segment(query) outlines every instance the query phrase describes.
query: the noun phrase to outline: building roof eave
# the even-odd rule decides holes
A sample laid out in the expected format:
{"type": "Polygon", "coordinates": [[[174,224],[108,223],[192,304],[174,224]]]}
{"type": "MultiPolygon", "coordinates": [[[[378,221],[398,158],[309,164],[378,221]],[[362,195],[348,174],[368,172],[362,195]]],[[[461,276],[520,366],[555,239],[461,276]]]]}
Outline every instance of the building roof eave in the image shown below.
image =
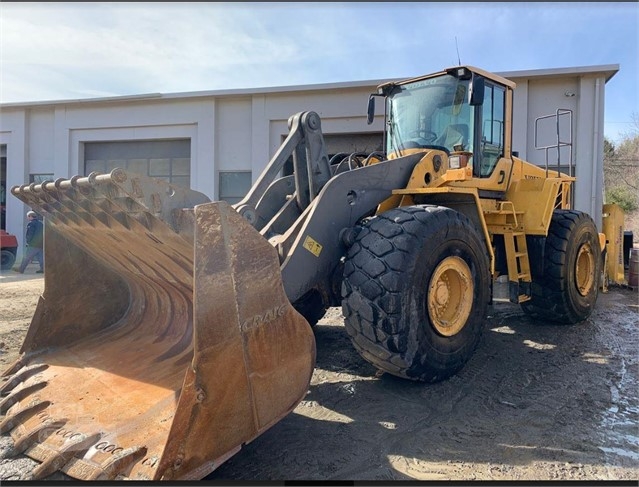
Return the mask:
{"type": "MultiPolygon", "coordinates": [[[[163,93],[154,93],[91,98],[21,102],[12,102],[0,103],[0,109],[39,107],[57,106],[83,104],[98,104],[117,103],[129,101],[168,100],[216,97],[246,96],[266,94],[318,91],[332,89],[353,89],[369,87],[374,90],[381,84],[400,80],[403,78],[388,78],[357,81],[316,84],[234,89],[163,93]]],[[[501,72],[493,73],[508,80],[513,79],[544,77],[559,77],[603,73],[606,84],[620,69],[619,64],[558,68],[501,72]]]]}
{"type": "Polygon", "coordinates": [[[547,77],[568,77],[577,75],[596,74],[600,73],[605,75],[606,84],[620,69],[620,64],[610,64],[608,65],[581,66],[562,68],[552,68],[544,69],[503,72],[497,73],[506,78],[524,78],[547,77]]]}

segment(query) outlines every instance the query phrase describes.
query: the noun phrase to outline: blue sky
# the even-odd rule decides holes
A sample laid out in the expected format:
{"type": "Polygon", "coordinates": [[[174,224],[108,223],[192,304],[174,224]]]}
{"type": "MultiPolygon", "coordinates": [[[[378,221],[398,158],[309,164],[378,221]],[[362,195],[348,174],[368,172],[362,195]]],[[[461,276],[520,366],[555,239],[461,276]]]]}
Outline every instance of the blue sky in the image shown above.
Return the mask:
{"type": "Polygon", "coordinates": [[[411,77],[458,64],[456,37],[461,61],[494,72],[581,66],[619,64],[621,70],[606,84],[605,135],[614,141],[637,127],[633,122],[639,114],[639,3],[500,3],[353,2],[349,3],[177,3],[26,3],[1,1],[0,6],[0,103],[84,98],[157,92],[166,93],[224,89],[250,88],[411,77]]]}

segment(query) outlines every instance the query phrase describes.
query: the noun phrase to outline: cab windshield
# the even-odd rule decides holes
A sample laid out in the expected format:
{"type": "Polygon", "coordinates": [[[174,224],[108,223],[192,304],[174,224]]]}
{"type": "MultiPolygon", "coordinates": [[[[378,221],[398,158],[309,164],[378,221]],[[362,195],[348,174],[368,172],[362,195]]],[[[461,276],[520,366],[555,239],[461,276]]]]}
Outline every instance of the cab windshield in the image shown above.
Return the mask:
{"type": "Polygon", "coordinates": [[[462,151],[473,152],[473,135],[474,107],[470,106],[468,98],[469,80],[461,80],[451,75],[443,75],[395,87],[388,98],[387,112],[389,116],[388,120],[387,143],[388,153],[411,148],[437,148],[447,152],[462,151]]]}

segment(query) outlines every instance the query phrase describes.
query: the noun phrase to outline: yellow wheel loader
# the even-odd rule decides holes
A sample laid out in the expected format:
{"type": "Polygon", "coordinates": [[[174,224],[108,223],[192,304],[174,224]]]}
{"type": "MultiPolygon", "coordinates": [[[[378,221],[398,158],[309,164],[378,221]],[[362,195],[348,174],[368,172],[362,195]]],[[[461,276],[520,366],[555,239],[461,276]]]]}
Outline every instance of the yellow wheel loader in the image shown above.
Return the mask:
{"type": "Polygon", "coordinates": [[[589,317],[597,298],[603,239],[588,214],[570,209],[572,176],[528,163],[513,155],[511,138],[513,82],[470,66],[459,66],[430,75],[380,86],[369,102],[369,123],[377,96],[385,98],[384,152],[328,157],[317,113],[301,112],[289,118],[289,135],[244,199],[235,205],[210,201],[206,195],[122,170],[11,188],[11,193],[45,218],[45,286],[17,362],[5,372],[0,405],[0,433],[12,435],[15,454],[23,453],[40,463],[33,473],[36,480],[59,470],[76,479],[174,480],[203,478],[254,438],[292,411],[307,392],[315,362],[313,326],[330,306],[342,306],[346,329],[357,352],[381,370],[412,380],[435,382],[451,376],[463,367],[477,346],[496,277],[507,274],[511,300],[533,316],[573,324],[589,317]]]}

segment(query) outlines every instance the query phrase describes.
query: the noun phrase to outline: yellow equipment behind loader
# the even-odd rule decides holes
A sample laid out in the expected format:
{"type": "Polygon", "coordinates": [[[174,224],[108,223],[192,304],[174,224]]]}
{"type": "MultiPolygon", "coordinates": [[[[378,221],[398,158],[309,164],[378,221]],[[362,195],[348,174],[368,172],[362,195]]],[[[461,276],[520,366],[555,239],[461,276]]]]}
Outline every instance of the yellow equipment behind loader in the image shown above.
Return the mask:
{"type": "Polygon", "coordinates": [[[122,170],[11,188],[11,193],[45,217],[45,286],[17,363],[3,374],[8,378],[2,389],[0,432],[12,435],[15,449],[40,462],[33,475],[40,479],[58,470],[78,479],[198,479],[207,475],[246,444],[293,410],[307,392],[316,357],[312,327],[330,306],[342,306],[346,328],[358,353],[380,369],[406,379],[433,382],[449,378],[466,364],[478,344],[494,281],[501,273],[508,276],[511,300],[533,315],[567,324],[586,320],[597,298],[603,239],[588,214],[570,209],[572,176],[526,163],[512,154],[511,138],[513,82],[475,68],[460,66],[426,76],[381,86],[369,103],[369,120],[373,120],[375,96],[385,97],[387,129],[384,153],[327,156],[318,114],[305,111],[289,118],[290,134],[241,203],[212,202],[202,194],[122,170]],[[290,155],[293,159],[293,174],[281,174],[290,155]]]}

